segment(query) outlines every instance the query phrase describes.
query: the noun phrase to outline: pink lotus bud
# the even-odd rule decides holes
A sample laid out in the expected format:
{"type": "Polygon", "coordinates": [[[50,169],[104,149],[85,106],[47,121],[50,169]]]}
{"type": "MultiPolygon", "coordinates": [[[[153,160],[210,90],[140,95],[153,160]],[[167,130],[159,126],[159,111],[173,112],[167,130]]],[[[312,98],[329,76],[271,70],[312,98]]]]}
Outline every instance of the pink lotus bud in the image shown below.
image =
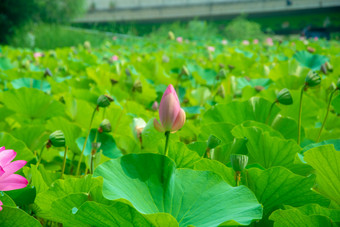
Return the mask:
{"type": "Polygon", "coordinates": [[[185,112],[184,111],[180,106],[179,100],[175,90],[173,86],[170,84],[164,93],[160,103],[159,110],[159,116],[161,124],[157,121],[159,120],[154,119],[154,128],[160,132],[165,132],[169,131],[174,132],[178,130],[184,125],[186,118],[185,112]]]}
{"type": "Polygon", "coordinates": [[[113,55],[111,59],[113,61],[118,61],[119,59],[120,58],[116,55],[113,55]]]}
{"type": "Polygon", "coordinates": [[[117,40],[117,38],[118,37],[114,36],[112,38],[113,41],[117,40]]]}
{"type": "Polygon", "coordinates": [[[272,38],[268,37],[266,40],[266,44],[270,46],[273,46],[273,42],[272,38]]]}
{"type": "Polygon", "coordinates": [[[259,42],[259,40],[258,39],[254,39],[253,42],[253,44],[258,44],[259,42]]]}
{"type": "Polygon", "coordinates": [[[154,111],[158,110],[159,106],[157,101],[154,101],[153,106],[152,104],[152,108],[154,111]]]}
{"type": "Polygon", "coordinates": [[[224,39],[220,42],[224,45],[227,45],[228,43],[228,41],[224,39]]]}
{"type": "Polygon", "coordinates": [[[178,37],[176,38],[177,42],[182,43],[183,42],[183,38],[182,37],[178,37]]]}
{"type": "Polygon", "coordinates": [[[249,45],[249,41],[247,40],[243,40],[242,43],[244,45],[249,45]]]}
{"type": "Polygon", "coordinates": [[[39,52],[35,52],[34,54],[34,58],[38,58],[43,57],[43,53],[39,52]]]}
{"type": "Polygon", "coordinates": [[[215,51],[215,47],[211,46],[208,46],[207,48],[209,52],[214,52],[215,51]]]}
{"type": "Polygon", "coordinates": [[[314,41],[318,41],[319,38],[318,37],[314,37],[314,41]]]}

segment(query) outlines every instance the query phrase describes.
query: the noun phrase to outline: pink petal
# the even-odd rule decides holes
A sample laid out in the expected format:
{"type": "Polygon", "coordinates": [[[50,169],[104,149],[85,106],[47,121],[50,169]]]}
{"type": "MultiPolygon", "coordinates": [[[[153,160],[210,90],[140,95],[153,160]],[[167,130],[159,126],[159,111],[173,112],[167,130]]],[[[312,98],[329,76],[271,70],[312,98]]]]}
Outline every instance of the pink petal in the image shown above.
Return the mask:
{"type": "Polygon", "coordinates": [[[1,166],[0,167],[0,178],[3,174],[4,175],[5,172],[1,166]]]}
{"type": "Polygon", "coordinates": [[[175,120],[180,110],[180,106],[176,96],[174,96],[173,93],[170,93],[162,97],[162,99],[159,108],[159,113],[160,121],[165,131],[170,131],[175,120]]]}
{"type": "Polygon", "coordinates": [[[3,208],[2,207],[3,204],[1,200],[0,201],[0,212],[3,208]]]}
{"type": "Polygon", "coordinates": [[[171,94],[173,94],[178,102],[179,104],[179,100],[176,92],[172,84],[170,84],[165,91],[162,97],[162,100],[166,95],[171,94]]]}
{"type": "Polygon", "coordinates": [[[6,149],[5,148],[4,146],[2,147],[0,147],[0,152],[6,149]]]}
{"type": "Polygon", "coordinates": [[[172,127],[171,131],[176,131],[183,127],[184,124],[186,119],[186,115],[184,110],[182,109],[180,109],[179,113],[172,127]]]}
{"type": "Polygon", "coordinates": [[[9,163],[15,158],[16,154],[17,153],[13,150],[4,150],[0,152],[0,165],[4,167],[5,166],[9,163]]]}
{"type": "Polygon", "coordinates": [[[153,121],[155,129],[160,132],[165,132],[164,129],[158,121],[157,119],[153,119],[155,120],[153,121]]]}
{"type": "Polygon", "coordinates": [[[28,183],[27,179],[20,175],[14,174],[11,175],[5,178],[1,177],[0,180],[0,191],[8,191],[12,190],[19,189],[26,187],[28,183]]]}
{"type": "Polygon", "coordinates": [[[14,173],[20,169],[25,165],[26,165],[27,161],[23,160],[18,160],[13,162],[12,162],[3,168],[3,169],[5,173],[5,174],[2,175],[2,178],[4,178],[14,173]]]}

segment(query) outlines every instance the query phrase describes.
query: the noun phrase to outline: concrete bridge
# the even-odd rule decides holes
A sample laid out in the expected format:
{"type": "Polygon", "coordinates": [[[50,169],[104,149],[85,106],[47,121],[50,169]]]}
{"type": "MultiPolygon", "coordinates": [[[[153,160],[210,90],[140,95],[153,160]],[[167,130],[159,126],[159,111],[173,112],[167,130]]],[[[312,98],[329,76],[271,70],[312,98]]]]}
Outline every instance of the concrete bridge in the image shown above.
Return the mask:
{"type": "Polygon", "coordinates": [[[109,22],[156,21],[177,19],[204,18],[224,17],[233,16],[242,13],[250,14],[284,12],[304,10],[311,10],[336,7],[340,7],[340,0],[86,0],[88,10],[87,14],[80,18],[75,19],[74,22],[78,23],[105,22],[109,22]]]}

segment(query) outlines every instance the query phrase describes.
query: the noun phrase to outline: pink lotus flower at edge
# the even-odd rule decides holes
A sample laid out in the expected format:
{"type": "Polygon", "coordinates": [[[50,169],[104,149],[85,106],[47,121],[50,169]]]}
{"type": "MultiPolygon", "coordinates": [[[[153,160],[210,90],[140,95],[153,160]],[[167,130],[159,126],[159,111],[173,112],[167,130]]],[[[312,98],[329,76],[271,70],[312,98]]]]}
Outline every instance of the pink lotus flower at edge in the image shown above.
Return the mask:
{"type": "Polygon", "coordinates": [[[23,160],[19,160],[12,162],[12,161],[15,157],[17,153],[13,150],[5,150],[5,147],[0,147],[0,191],[8,191],[23,188],[27,186],[28,182],[26,178],[20,175],[14,173],[20,169],[25,165],[26,165],[27,161],[23,160]]]}
{"type": "Polygon", "coordinates": [[[0,210],[1,212],[3,208],[2,207],[3,204],[1,200],[0,201],[0,210]]]}
{"type": "Polygon", "coordinates": [[[160,132],[165,132],[169,131],[174,132],[180,129],[184,125],[186,118],[185,112],[184,111],[180,106],[179,100],[175,90],[173,86],[170,84],[167,88],[162,97],[159,107],[159,116],[161,124],[157,119],[154,119],[154,128],[160,132]]]}

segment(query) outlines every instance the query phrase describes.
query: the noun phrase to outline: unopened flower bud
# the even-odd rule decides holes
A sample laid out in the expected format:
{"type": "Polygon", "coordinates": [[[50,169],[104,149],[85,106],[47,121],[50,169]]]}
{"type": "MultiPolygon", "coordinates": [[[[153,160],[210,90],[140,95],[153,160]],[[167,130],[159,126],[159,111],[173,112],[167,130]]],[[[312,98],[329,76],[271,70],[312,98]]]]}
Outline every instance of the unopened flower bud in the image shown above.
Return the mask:
{"type": "Polygon", "coordinates": [[[97,104],[99,107],[103,107],[104,108],[110,105],[110,104],[114,99],[111,97],[107,95],[101,95],[97,100],[97,104]]]}
{"type": "Polygon", "coordinates": [[[133,85],[132,90],[133,92],[138,91],[136,92],[142,93],[142,84],[140,80],[136,80],[133,85]]]}
{"type": "Polygon", "coordinates": [[[111,132],[112,128],[111,127],[110,121],[108,119],[104,119],[100,124],[100,126],[98,130],[100,133],[105,132],[111,132]]]}
{"type": "Polygon", "coordinates": [[[308,52],[313,53],[315,52],[315,48],[308,46],[307,49],[308,52]]]}
{"type": "Polygon", "coordinates": [[[65,145],[65,138],[64,133],[60,130],[58,130],[56,131],[51,134],[50,133],[48,144],[53,146],[56,147],[64,147],[65,145]]]}
{"type": "Polygon", "coordinates": [[[232,168],[235,170],[233,171],[237,171],[239,172],[244,170],[247,165],[248,161],[248,157],[247,155],[237,154],[233,154],[229,157],[231,158],[231,162],[232,168]]]}
{"type": "Polygon", "coordinates": [[[325,65],[327,69],[329,72],[333,72],[333,66],[328,62],[326,62],[325,65]]]}
{"type": "Polygon", "coordinates": [[[312,87],[319,85],[321,83],[321,79],[319,75],[315,72],[313,71],[309,71],[309,72],[306,77],[305,81],[307,86],[312,87]]]}
{"type": "Polygon", "coordinates": [[[328,91],[333,91],[337,89],[337,87],[335,83],[333,81],[328,88],[328,91]]]}
{"type": "Polygon", "coordinates": [[[221,140],[213,135],[210,135],[207,142],[207,148],[212,149],[218,146],[221,142],[221,140]]]}
{"type": "Polygon", "coordinates": [[[285,105],[290,105],[294,102],[293,101],[290,91],[286,88],[282,89],[277,95],[277,101],[282,104],[285,105]]]}
{"type": "Polygon", "coordinates": [[[168,38],[171,40],[175,40],[175,36],[173,32],[171,31],[169,31],[168,34],[168,38]]]}
{"type": "Polygon", "coordinates": [[[218,89],[217,93],[220,97],[225,98],[225,90],[223,85],[221,84],[218,88],[218,89]]]}
{"type": "Polygon", "coordinates": [[[226,77],[226,71],[223,67],[222,70],[221,68],[218,74],[218,78],[221,79],[225,79],[226,77]]]}
{"type": "Polygon", "coordinates": [[[89,41],[85,41],[84,43],[84,47],[89,50],[91,49],[91,43],[89,41]]]}
{"type": "Polygon", "coordinates": [[[157,111],[159,107],[159,105],[157,101],[154,101],[153,106],[152,104],[152,109],[155,111],[157,111]]]}
{"type": "Polygon", "coordinates": [[[257,92],[261,92],[260,91],[264,90],[264,87],[259,85],[258,85],[254,87],[257,92]]]}
{"type": "Polygon", "coordinates": [[[49,68],[46,68],[45,73],[44,71],[44,76],[45,78],[49,76],[50,77],[52,77],[52,73],[49,68]]]}
{"type": "Polygon", "coordinates": [[[186,66],[183,66],[181,70],[181,74],[184,75],[189,76],[190,75],[189,71],[186,66]]]}
{"type": "Polygon", "coordinates": [[[322,64],[320,68],[320,72],[321,70],[323,74],[327,74],[328,70],[327,72],[327,68],[325,64],[322,64]]]}

